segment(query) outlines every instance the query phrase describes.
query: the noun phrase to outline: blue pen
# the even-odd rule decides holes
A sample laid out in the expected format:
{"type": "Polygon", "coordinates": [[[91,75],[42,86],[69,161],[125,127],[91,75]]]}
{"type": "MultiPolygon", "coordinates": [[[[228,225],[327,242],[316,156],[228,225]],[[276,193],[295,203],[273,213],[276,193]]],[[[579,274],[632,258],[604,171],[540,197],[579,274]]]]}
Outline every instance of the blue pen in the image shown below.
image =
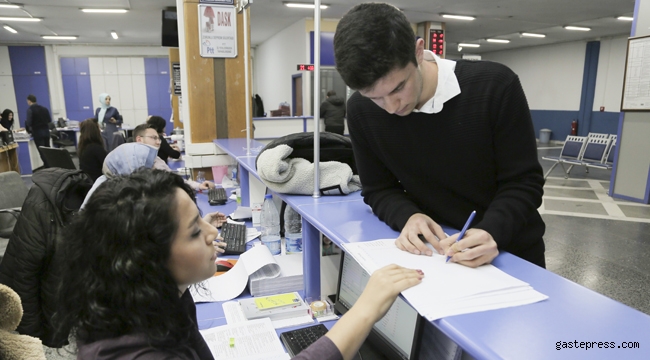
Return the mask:
{"type": "MultiPolygon", "coordinates": [[[[468,229],[476,214],[476,211],[472,211],[472,212],[469,217],[461,231],[456,241],[457,242],[461,240],[464,236],[467,229],[468,229]]],[[[446,262],[448,262],[451,258],[451,256],[447,256],[446,262]]]]}

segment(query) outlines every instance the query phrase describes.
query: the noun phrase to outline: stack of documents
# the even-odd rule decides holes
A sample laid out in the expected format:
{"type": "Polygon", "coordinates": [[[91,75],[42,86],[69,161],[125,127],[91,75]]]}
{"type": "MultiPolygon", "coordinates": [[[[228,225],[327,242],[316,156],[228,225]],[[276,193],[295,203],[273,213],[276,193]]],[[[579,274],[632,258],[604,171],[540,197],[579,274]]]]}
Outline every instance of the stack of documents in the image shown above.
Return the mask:
{"type": "Polygon", "coordinates": [[[239,296],[244,290],[246,285],[250,283],[251,295],[255,296],[272,295],[303,290],[302,261],[302,254],[278,256],[273,256],[267,246],[259,245],[254,247],[242,254],[236,264],[228,271],[221,275],[212,277],[205,281],[201,287],[190,287],[190,291],[195,302],[211,302],[231,300],[239,296]]]}
{"type": "Polygon", "coordinates": [[[303,271],[302,254],[295,254],[293,255],[275,256],[274,258],[280,269],[280,273],[277,273],[269,267],[262,268],[250,276],[249,281],[249,289],[252,296],[264,296],[303,290],[303,271]]]}
{"type": "Polygon", "coordinates": [[[420,269],[426,274],[421,284],[402,292],[402,294],[417,311],[430,321],[449,316],[529,304],[544,300],[549,297],[536,291],[528,284],[511,276],[491,265],[485,265],[474,269],[455,263],[445,263],[446,256],[434,253],[432,257],[412,254],[397,248],[394,239],[384,239],[375,241],[344,244],[345,251],[354,257],[369,274],[380,268],[393,263],[412,269],[420,269]]]}

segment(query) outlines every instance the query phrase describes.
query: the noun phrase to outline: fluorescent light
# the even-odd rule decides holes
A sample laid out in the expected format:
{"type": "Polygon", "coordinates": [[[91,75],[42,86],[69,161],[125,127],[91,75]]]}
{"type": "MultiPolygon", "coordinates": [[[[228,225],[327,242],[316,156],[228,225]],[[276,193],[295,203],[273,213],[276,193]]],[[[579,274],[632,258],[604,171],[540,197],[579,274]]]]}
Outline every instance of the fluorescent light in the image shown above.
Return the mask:
{"type": "Polygon", "coordinates": [[[471,16],[454,15],[448,14],[443,14],[442,17],[444,18],[448,18],[460,20],[465,20],[470,21],[475,19],[475,17],[471,16]]]}
{"type": "Polygon", "coordinates": [[[2,26],[5,27],[3,28],[10,32],[16,34],[17,32],[16,30],[7,25],[2,26]]]}
{"type": "Polygon", "coordinates": [[[633,17],[625,16],[621,16],[617,17],[618,20],[627,21],[633,21],[634,19],[633,17]]]}
{"type": "Polygon", "coordinates": [[[112,38],[117,40],[118,39],[118,35],[115,31],[111,31],[111,34],[112,38]]]}
{"type": "Polygon", "coordinates": [[[125,13],[129,10],[125,9],[81,9],[82,12],[91,13],[125,13]]]}
{"type": "Polygon", "coordinates": [[[22,6],[15,4],[0,4],[0,8],[10,8],[14,9],[19,8],[22,6]]]}
{"type": "Polygon", "coordinates": [[[465,47],[470,47],[477,48],[481,46],[479,44],[465,43],[459,43],[458,46],[465,47]]]}
{"type": "Polygon", "coordinates": [[[77,38],[77,36],[51,36],[43,35],[42,38],[48,40],[76,40],[77,38]]]}
{"type": "Polygon", "coordinates": [[[530,37],[545,38],[546,36],[545,34],[531,33],[524,32],[520,34],[526,37],[530,37]]]}
{"type": "Polygon", "coordinates": [[[23,17],[0,17],[0,21],[14,21],[33,22],[38,22],[42,20],[41,18],[23,17]]]}
{"type": "Polygon", "coordinates": [[[564,28],[568,30],[581,31],[590,31],[591,29],[587,27],[569,26],[564,26],[564,28]]]}
{"type": "MultiPolygon", "coordinates": [[[[306,3],[297,3],[285,2],[284,5],[288,7],[295,8],[305,8],[312,9],[316,6],[314,4],[306,3]]],[[[330,6],[329,5],[321,4],[320,7],[320,9],[326,9],[330,6]]]]}
{"type": "Polygon", "coordinates": [[[511,42],[509,40],[501,39],[495,39],[491,38],[486,40],[488,41],[486,42],[497,43],[507,43],[511,42]]]}

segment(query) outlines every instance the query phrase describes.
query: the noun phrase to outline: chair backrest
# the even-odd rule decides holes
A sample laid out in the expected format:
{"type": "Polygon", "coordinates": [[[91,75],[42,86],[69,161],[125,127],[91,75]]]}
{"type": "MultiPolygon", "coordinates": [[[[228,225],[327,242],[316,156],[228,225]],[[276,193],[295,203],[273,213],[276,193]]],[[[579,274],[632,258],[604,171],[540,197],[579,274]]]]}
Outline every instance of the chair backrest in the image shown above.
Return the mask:
{"type": "Polygon", "coordinates": [[[5,209],[10,208],[21,207],[28,193],[28,188],[18,173],[13,171],[9,171],[0,173],[0,196],[0,209],[5,209]]]}
{"type": "Polygon", "coordinates": [[[614,158],[615,154],[616,142],[617,142],[616,135],[611,135],[614,137],[608,150],[606,157],[606,163],[613,163],[614,158]]]}
{"type": "Polygon", "coordinates": [[[50,168],[55,167],[67,169],[76,170],[76,167],[73,162],[70,153],[66,149],[45,147],[39,146],[38,149],[40,154],[43,159],[45,167],[50,168]]]}
{"type": "Polygon", "coordinates": [[[602,139],[606,139],[610,137],[610,135],[609,134],[599,133],[593,133],[589,132],[587,136],[588,139],[595,138],[602,139]]]}
{"type": "MultiPolygon", "coordinates": [[[[18,173],[13,171],[9,171],[0,173],[0,210],[5,209],[18,208],[22,207],[25,200],[28,194],[28,188],[18,173]]],[[[8,239],[13,229],[16,220],[13,214],[7,213],[0,213],[0,238],[8,239]]],[[[0,239],[0,260],[2,259],[7,240],[0,239]],[[4,246],[2,246],[2,241],[4,241],[4,246]]]]}
{"type": "Polygon", "coordinates": [[[603,163],[606,157],[606,153],[609,147],[610,141],[609,137],[605,138],[599,137],[592,137],[588,138],[586,146],[582,156],[582,160],[595,161],[601,163],[603,163]]]}
{"type": "Polygon", "coordinates": [[[568,135],[561,151],[560,158],[568,158],[577,159],[581,156],[586,144],[586,137],[582,136],[578,136],[568,135]]]}

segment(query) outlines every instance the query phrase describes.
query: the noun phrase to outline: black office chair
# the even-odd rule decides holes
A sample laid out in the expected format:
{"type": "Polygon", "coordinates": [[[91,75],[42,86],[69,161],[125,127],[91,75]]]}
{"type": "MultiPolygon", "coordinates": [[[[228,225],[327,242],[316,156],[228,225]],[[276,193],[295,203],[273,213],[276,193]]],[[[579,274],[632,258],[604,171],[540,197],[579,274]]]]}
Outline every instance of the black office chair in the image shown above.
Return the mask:
{"type": "Polygon", "coordinates": [[[51,168],[56,167],[66,169],[76,170],[76,166],[74,164],[72,160],[71,154],[65,149],[45,147],[39,146],[38,150],[44,162],[44,168],[51,168]]]}
{"type": "Polygon", "coordinates": [[[48,125],[50,130],[50,136],[52,140],[53,145],[60,148],[67,147],[74,147],[75,143],[73,140],[69,139],[67,133],[58,131],[54,122],[50,122],[48,125]]]}

